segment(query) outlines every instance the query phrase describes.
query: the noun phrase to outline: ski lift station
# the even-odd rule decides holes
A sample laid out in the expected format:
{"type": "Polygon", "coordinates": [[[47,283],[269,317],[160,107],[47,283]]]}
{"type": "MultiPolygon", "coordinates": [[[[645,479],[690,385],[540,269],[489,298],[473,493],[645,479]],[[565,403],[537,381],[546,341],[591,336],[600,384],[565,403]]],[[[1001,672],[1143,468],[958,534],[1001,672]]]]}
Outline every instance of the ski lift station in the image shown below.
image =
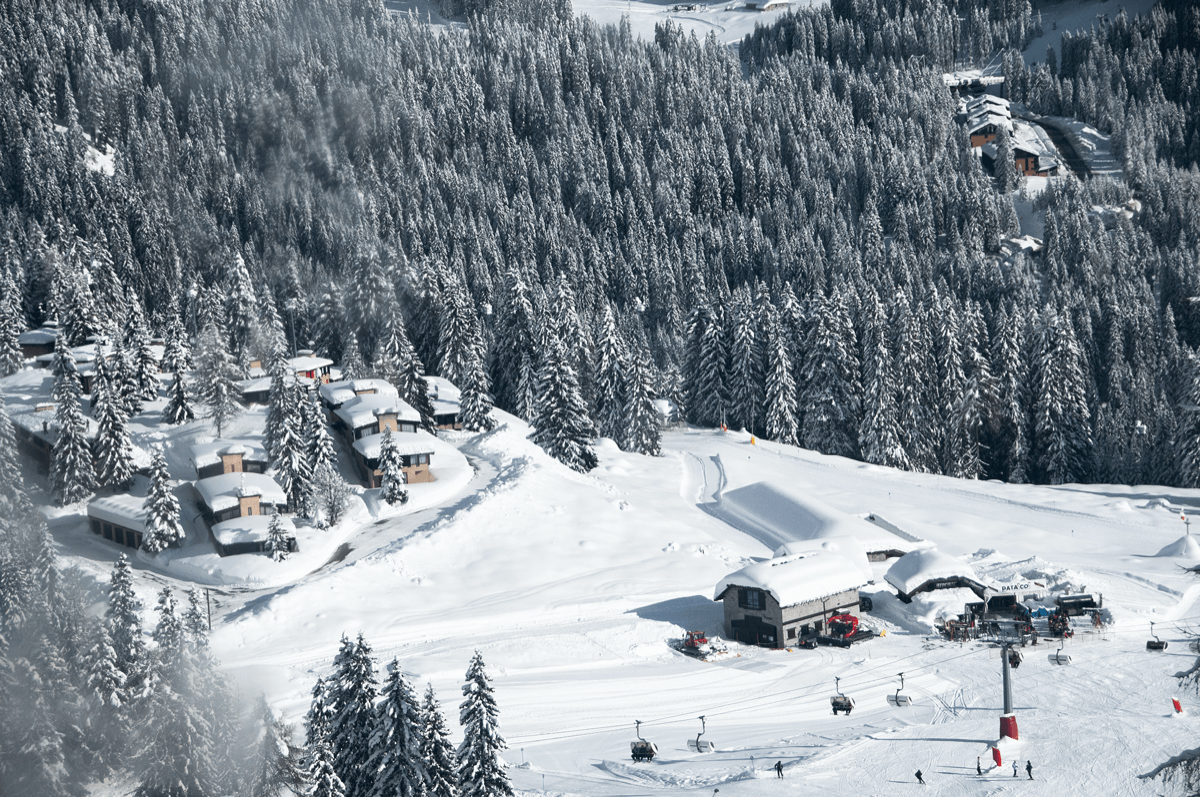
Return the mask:
{"type": "Polygon", "coordinates": [[[910,604],[914,594],[941,589],[969,589],[982,600],[986,600],[987,586],[969,565],[939,551],[935,548],[925,548],[911,551],[896,561],[885,574],[885,580],[896,589],[900,600],[910,604]]]}
{"type": "Polygon", "coordinates": [[[870,570],[860,544],[853,539],[827,538],[816,542],[809,549],[780,556],[750,565],[723,578],[716,587],[714,599],[724,603],[725,637],[744,643],[774,648],[796,643],[798,639],[822,633],[829,618],[836,615],[859,616],[859,589],[871,581],[870,570]]]}

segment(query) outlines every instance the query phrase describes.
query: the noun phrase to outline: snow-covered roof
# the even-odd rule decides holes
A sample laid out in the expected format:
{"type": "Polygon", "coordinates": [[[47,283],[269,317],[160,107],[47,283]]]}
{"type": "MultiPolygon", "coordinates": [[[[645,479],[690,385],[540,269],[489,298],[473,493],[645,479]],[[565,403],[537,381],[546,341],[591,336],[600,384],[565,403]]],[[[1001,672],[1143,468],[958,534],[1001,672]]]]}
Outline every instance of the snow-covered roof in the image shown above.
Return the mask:
{"type": "Polygon", "coordinates": [[[112,523],[128,529],[144,532],[147,514],[144,504],[145,498],[132,496],[127,494],[118,494],[111,496],[96,498],[89,502],[87,510],[88,516],[112,523]]]}
{"type": "Polygon", "coordinates": [[[19,339],[19,343],[23,345],[52,344],[56,341],[59,331],[57,328],[50,328],[44,327],[42,328],[28,330],[20,334],[19,339]]]}
{"type": "Polygon", "coordinates": [[[452,401],[441,399],[433,399],[431,403],[433,407],[433,415],[438,416],[456,414],[461,411],[461,407],[460,402],[456,400],[452,401]]]}
{"type": "MultiPolygon", "coordinates": [[[[226,546],[242,543],[266,541],[273,516],[266,514],[261,515],[243,516],[214,524],[211,529],[214,537],[221,545],[226,546]]],[[[290,536],[295,536],[295,527],[293,521],[287,516],[280,517],[285,533],[290,536]]]]}
{"type": "MultiPolygon", "coordinates": [[[[273,378],[268,375],[241,380],[236,383],[243,394],[269,392],[273,378]]],[[[307,377],[284,374],[284,380],[286,384],[298,384],[302,387],[306,387],[312,384],[313,380],[307,377]]]]}
{"type": "Polygon", "coordinates": [[[957,87],[975,84],[982,85],[994,85],[1004,82],[1004,75],[986,74],[984,70],[978,69],[967,69],[943,74],[943,82],[948,87],[957,87]]]}
{"type": "Polygon", "coordinates": [[[236,472],[214,476],[196,481],[194,486],[205,504],[214,512],[220,512],[238,505],[240,497],[252,495],[261,496],[263,502],[278,505],[285,505],[287,501],[284,491],[270,475],[256,473],[236,472]]]}
{"type": "Polygon", "coordinates": [[[896,561],[885,574],[886,581],[902,593],[909,594],[930,580],[950,578],[965,578],[980,584],[985,583],[969,565],[934,548],[925,548],[911,551],[896,561]]]}
{"type": "Polygon", "coordinates": [[[1010,113],[1010,104],[1008,100],[991,94],[983,94],[963,98],[959,101],[959,112],[969,115],[981,108],[990,107],[1005,113],[1010,113]]]}
{"type": "Polygon", "coordinates": [[[210,442],[194,444],[190,448],[190,452],[193,463],[197,469],[219,464],[222,460],[222,456],[228,455],[241,454],[244,460],[259,462],[268,462],[266,450],[260,445],[251,441],[217,439],[210,442]]]}
{"type": "Polygon", "coordinates": [[[334,363],[331,359],[315,356],[300,356],[289,359],[288,363],[291,369],[295,371],[311,371],[330,366],[334,363]]]}
{"type": "Polygon", "coordinates": [[[856,589],[868,583],[860,568],[847,557],[831,550],[820,549],[779,557],[750,565],[723,578],[715,589],[714,600],[720,600],[729,586],[760,588],[771,594],[780,605],[784,607],[821,599],[851,589],[856,589]]]}
{"type": "Polygon", "coordinates": [[[442,400],[454,402],[459,402],[461,393],[460,389],[449,380],[444,377],[438,376],[426,376],[429,397],[434,400],[442,400]]]}
{"type": "Polygon", "coordinates": [[[998,129],[1003,128],[1012,131],[1013,127],[1011,118],[1006,114],[999,113],[989,109],[990,110],[983,110],[968,117],[965,124],[969,133],[974,133],[989,125],[995,125],[998,129]]]}
{"type": "Polygon", "coordinates": [[[871,570],[866,550],[858,539],[852,536],[847,535],[838,537],[829,537],[817,539],[792,541],[784,544],[775,551],[774,556],[778,558],[796,554],[820,551],[827,551],[841,555],[858,567],[866,582],[871,582],[874,576],[871,570]]]}
{"type": "Polygon", "coordinates": [[[353,399],[360,394],[372,394],[385,396],[398,397],[398,392],[394,386],[385,379],[368,379],[346,380],[322,384],[319,388],[320,397],[326,404],[339,406],[353,399]]]}
{"type": "Polygon", "coordinates": [[[381,415],[394,413],[398,420],[420,423],[420,414],[404,401],[395,396],[368,394],[350,399],[333,412],[350,428],[355,429],[372,424],[381,415]]]}
{"type": "MultiPolygon", "coordinates": [[[[58,425],[56,419],[56,408],[52,402],[46,402],[47,408],[38,411],[35,407],[43,405],[15,405],[8,408],[10,420],[15,425],[51,444],[56,442],[58,434],[58,425]]],[[[85,436],[92,440],[98,433],[98,424],[90,416],[82,415],[86,428],[85,436]]]]}
{"type": "MultiPolygon", "coordinates": [[[[103,353],[107,360],[112,356],[114,348],[106,338],[96,342],[86,343],[69,349],[77,365],[85,363],[93,363],[97,358],[98,354],[103,353]]],[[[153,358],[159,362],[163,358],[165,350],[164,345],[150,344],[148,349],[153,358]]],[[[43,365],[48,365],[53,363],[56,353],[52,352],[37,356],[36,362],[43,365]]]]}
{"type": "MultiPolygon", "coordinates": [[[[1045,131],[1039,126],[1023,122],[1012,122],[1012,145],[1015,152],[1019,150],[1036,157],[1038,171],[1047,172],[1060,167],[1057,149],[1045,131]]],[[[993,141],[982,146],[983,153],[994,160],[998,153],[998,144],[993,141]]]]}
{"type": "MultiPolygon", "coordinates": [[[[394,432],[393,437],[398,455],[409,456],[420,454],[428,454],[434,451],[433,437],[427,433],[420,430],[416,432],[394,432]]],[[[368,460],[375,460],[379,458],[384,434],[375,434],[367,436],[355,441],[353,448],[368,460]]]]}

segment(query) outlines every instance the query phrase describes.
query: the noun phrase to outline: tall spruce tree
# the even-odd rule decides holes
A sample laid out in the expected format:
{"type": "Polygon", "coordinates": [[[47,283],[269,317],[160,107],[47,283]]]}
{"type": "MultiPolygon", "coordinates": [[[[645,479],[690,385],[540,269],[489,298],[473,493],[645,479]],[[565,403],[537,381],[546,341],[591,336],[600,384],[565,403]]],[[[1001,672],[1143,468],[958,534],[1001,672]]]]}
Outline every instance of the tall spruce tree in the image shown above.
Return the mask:
{"type": "Polygon", "coordinates": [[[463,689],[464,700],[460,705],[460,722],[465,736],[458,749],[458,785],[462,797],[513,797],[514,793],[499,756],[507,747],[499,731],[499,714],[490,680],[486,672],[482,654],[477,650],[468,668],[463,689]]]}
{"type": "Polygon", "coordinates": [[[347,792],[342,781],[335,771],[333,764],[333,755],[328,744],[325,740],[321,739],[315,743],[310,753],[310,763],[306,775],[309,786],[307,797],[347,797],[347,792]]]}
{"type": "Polygon", "coordinates": [[[422,720],[420,746],[420,759],[424,765],[427,791],[430,797],[458,797],[457,770],[457,757],[455,749],[449,738],[449,730],[432,684],[428,684],[421,707],[422,720]]]}
{"type": "Polygon", "coordinates": [[[628,367],[624,374],[624,383],[621,390],[627,403],[624,414],[626,419],[621,440],[624,450],[657,457],[660,453],[660,419],[654,403],[655,394],[652,366],[648,353],[639,349],[630,358],[628,367]]]}
{"type": "Polygon", "coordinates": [[[24,358],[20,345],[20,336],[24,330],[24,320],[20,310],[20,294],[7,271],[0,267],[0,377],[11,375],[22,369],[24,358]]]}
{"type": "Polygon", "coordinates": [[[804,409],[803,446],[825,453],[853,457],[859,451],[857,438],[859,402],[858,377],[859,368],[855,342],[847,338],[846,325],[842,322],[840,297],[836,295],[828,299],[819,294],[814,299],[813,322],[810,331],[803,374],[804,390],[802,399],[804,409]]]}
{"type": "Polygon", "coordinates": [[[863,415],[859,436],[860,447],[865,460],[875,464],[908,469],[911,464],[901,442],[901,432],[898,417],[899,403],[897,399],[898,391],[893,367],[894,361],[887,339],[887,319],[878,295],[872,292],[868,300],[864,325],[863,379],[864,397],[863,415]]]}
{"type": "Polygon", "coordinates": [[[336,462],[336,453],[333,440],[326,422],[326,416],[317,397],[317,391],[309,391],[304,406],[304,431],[308,465],[314,475],[327,466],[333,466],[336,462]]]}
{"type": "Polygon", "coordinates": [[[624,343],[621,338],[610,306],[605,304],[600,327],[597,335],[596,372],[594,379],[596,400],[596,413],[599,435],[620,442],[625,437],[626,419],[626,400],[624,394],[626,379],[625,371],[628,367],[624,343]]]}
{"type": "Polygon", "coordinates": [[[426,767],[422,758],[421,739],[422,714],[416,695],[400,668],[398,660],[394,659],[388,667],[388,676],[382,689],[381,700],[377,708],[378,720],[370,745],[372,752],[367,768],[376,773],[372,797],[412,797],[427,780],[426,767]]]}
{"type": "Polygon", "coordinates": [[[786,445],[798,445],[797,396],[791,359],[785,333],[777,318],[773,316],[768,330],[765,386],[766,396],[766,434],[767,438],[786,445]]]}
{"type": "Polygon", "coordinates": [[[161,448],[156,447],[153,454],[150,488],[144,503],[146,512],[145,531],[142,541],[142,549],[153,555],[158,553],[170,546],[183,540],[185,533],[180,522],[180,508],[178,500],[174,493],[164,456],[161,448]]]}
{"type": "Polygon", "coordinates": [[[562,341],[553,329],[547,329],[543,351],[543,364],[538,376],[538,394],[534,417],[530,423],[534,430],[531,439],[553,457],[579,472],[588,472],[599,463],[592,445],[595,434],[576,376],[562,341]]]}
{"type": "Polygon", "coordinates": [[[97,436],[93,443],[93,457],[98,486],[109,486],[119,489],[125,489],[133,480],[133,450],[128,426],[120,396],[114,392],[114,387],[103,352],[98,349],[92,387],[92,412],[98,426],[97,436]]]}
{"type": "Polygon", "coordinates": [[[389,505],[408,503],[408,493],[404,486],[406,482],[403,470],[403,462],[401,456],[398,452],[392,431],[388,429],[383,434],[380,451],[379,468],[383,473],[382,488],[382,496],[389,505]]]}
{"type": "Polygon", "coordinates": [[[148,666],[147,657],[140,616],[141,604],[134,593],[132,572],[128,559],[122,554],[113,570],[106,613],[106,621],[115,655],[115,664],[124,677],[126,692],[130,699],[137,699],[146,677],[148,666]]]}
{"type": "Polygon", "coordinates": [[[1038,355],[1034,380],[1036,399],[1034,422],[1035,461],[1043,478],[1051,485],[1085,480],[1091,446],[1090,415],[1085,396],[1082,355],[1070,319],[1048,306],[1043,312],[1038,331],[1038,355]]]}
{"type": "Polygon", "coordinates": [[[272,514],[264,549],[271,557],[273,561],[278,562],[286,560],[290,552],[290,547],[287,534],[283,524],[282,516],[276,509],[272,514]]]}
{"type": "Polygon", "coordinates": [[[371,743],[378,721],[375,705],[378,692],[371,649],[361,633],[354,642],[343,636],[340,649],[333,663],[334,673],[327,685],[327,698],[331,715],[328,726],[327,737],[332,754],[333,768],[345,785],[347,797],[371,797],[376,773],[368,767],[371,756],[371,743]]]}
{"type": "Polygon", "coordinates": [[[216,427],[218,437],[222,436],[225,426],[242,412],[241,395],[237,383],[240,377],[224,341],[224,336],[215,324],[208,324],[201,333],[197,343],[196,364],[197,396],[206,409],[206,413],[216,427]]]}
{"type": "Polygon", "coordinates": [[[308,774],[302,766],[303,751],[293,744],[293,728],[278,719],[264,697],[260,697],[258,711],[261,730],[255,770],[249,789],[249,797],[286,797],[308,793],[308,774]]]}
{"type": "Polygon", "coordinates": [[[57,438],[54,442],[50,475],[51,493],[56,504],[63,506],[82,500],[94,491],[96,483],[92,451],[87,436],[87,425],[80,406],[80,381],[74,357],[66,345],[64,336],[59,336],[53,365],[54,377],[53,396],[57,404],[56,409],[57,438]]]}
{"type": "Polygon", "coordinates": [[[172,383],[168,393],[168,401],[161,417],[161,422],[170,425],[177,425],[195,420],[195,414],[192,408],[186,385],[186,379],[182,371],[176,371],[173,376],[172,383]]]}

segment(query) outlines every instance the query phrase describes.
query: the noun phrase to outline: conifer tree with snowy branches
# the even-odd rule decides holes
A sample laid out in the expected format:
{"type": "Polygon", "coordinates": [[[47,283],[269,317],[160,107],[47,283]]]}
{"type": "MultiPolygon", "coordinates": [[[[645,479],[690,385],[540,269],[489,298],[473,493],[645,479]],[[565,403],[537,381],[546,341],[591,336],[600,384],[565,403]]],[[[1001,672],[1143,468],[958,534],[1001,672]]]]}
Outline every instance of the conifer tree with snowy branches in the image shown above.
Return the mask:
{"type": "Polygon", "coordinates": [[[197,385],[197,396],[206,409],[206,413],[216,427],[217,437],[222,437],[224,426],[242,412],[243,407],[237,382],[240,376],[226,346],[223,335],[215,324],[208,324],[201,333],[197,343],[195,376],[197,385]]]}
{"type": "Polygon", "coordinates": [[[182,541],[185,535],[180,520],[180,506],[172,487],[165,459],[161,448],[156,447],[153,454],[150,489],[144,503],[146,511],[145,532],[142,541],[142,547],[147,553],[156,554],[173,544],[182,541]]]}
{"type": "Polygon", "coordinates": [[[331,714],[326,737],[331,749],[333,769],[344,784],[347,797],[371,797],[373,790],[376,773],[367,766],[371,756],[371,743],[378,721],[375,704],[378,693],[371,648],[361,633],[354,642],[343,636],[340,649],[333,663],[334,673],[327,685],[327,698],[331,714]]]}
{"type": "Polygon", "coordinates": [[[378,721],[370,741],[371,753],[367,768],[376,773],[372,797],[412,797],[427,780],[421,745],[421,710],[416,694],[402,672],[398,660],[394,658],[388,667],[388,674],[381,692],[381,699],[377,707],[378,721]]]}
{"type": "Polygon", "coordinates": [[[424,765],[427,791],[430,797],[458,797],[457,770],[457,756],[455,748],[449,738],[449,730],[432,684],[428,684],[421,707],[421,719],[420,758],[424,765]]]}
{"type": "Polygon", "coordinates": [[[655,395],[651,361],[646,350],[637,349],[630,355],[622,389],[626,402],[621,445],[625,450],[651,456],[658,456],[660,452],[660,427],[659,414],[655,407],[654,400],[655,395]]]}
{"type": "Polygon", "coordinates": [[[490,680],[486,672],[482,654],[476,651],[468,668],[463,689],[464,700],[460,706],[460,722],[465,736],[458,749],[458,784],[461,797],[513,797],[514,793],[499,755],[507,747],[499,731],[499,713],[490,680]]]}
{"type": "Polygon", "coordinates": [[[195,414],[192,408],[186,385],[186,379],[182,371],[176,371],[173,376],[172,384],[168,392],[168,401],[161,417],[161,422],[170,425],[177,425],[195,420],[195,414]]]}
{"type": "Polygon", "coordinates": [[[405,482],[402,458],[398,452],[392,431],[388,429],[383,433],[380,450],[379,469],[383,472],[382,481],[382,494],[385,501],[390,505],[408,503],[408,493],[404,486],[405,482]]]}
{"type": "Polygon", "coordinates": [[[598,460],[592,445],[595,435],[595,429],[589,416],[574,369],[570,362],[563,343],[553,329],[546,329],[542,365],[538,375],[537,402],[531,424],[534,430],[531,439],[553,457],[575,470],[586,473],[596,467],[598,460]]]}
{"type": "Polygon", "coordinates": [[[264,549],[271,557],[273,561],[278,562],[286,560],[290,552],[290,547],[287,533],[283,525],[282,517],[276,508],[272,514],[264,549]]]}
{"type": "Polygon", "coordinates": [[[106,359],[101,352],[97,357],[93,376],[92,397],[92,412],[98,426],[97,436],[92,444],[97,486],[109,486],[120,489],[127,487],[133,480],[133,452],[127,420],[120,397],[115,395],[106,359]]]}
{"type": "Polygon", "coordinates": [[[62,506],[77,502],[91,494],[96,486],[94,465],[91,447],[87,438],[87,425],[80,406],[80,381],[74,357],[66,345],[65,336],[59,336],[53,365],[54,375],[53,397],[57,404],[55,416],[58,435],[54,444],[50,475],[51,493],[57,505],[62,506]]]}

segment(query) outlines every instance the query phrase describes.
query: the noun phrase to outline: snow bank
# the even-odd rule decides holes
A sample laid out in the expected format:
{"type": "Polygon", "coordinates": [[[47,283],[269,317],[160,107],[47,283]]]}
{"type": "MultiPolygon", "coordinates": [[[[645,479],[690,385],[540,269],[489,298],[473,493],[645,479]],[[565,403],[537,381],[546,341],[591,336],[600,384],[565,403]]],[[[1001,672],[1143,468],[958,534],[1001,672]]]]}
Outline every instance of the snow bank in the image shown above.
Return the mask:
{"type": "Polygon", "coordinates": [[[1163,548],[1155,555],[1159,557],[1177,557],[1195,560],[1200,558],[1200,543],[1189,534],[1187,534],[1163,548]]]}
{"type": "Polygon", "coordinates": [[[738,520],[766,530],[782,542],[831,538],[855,537],[867,552],[892,549],[907,551],[914,549],[913,543],[878,527],[862,519],[842,512],[815,498],[778,483],[762,481],[724,493],[720,500],[720,512],[734,516],[738,520]]]}

